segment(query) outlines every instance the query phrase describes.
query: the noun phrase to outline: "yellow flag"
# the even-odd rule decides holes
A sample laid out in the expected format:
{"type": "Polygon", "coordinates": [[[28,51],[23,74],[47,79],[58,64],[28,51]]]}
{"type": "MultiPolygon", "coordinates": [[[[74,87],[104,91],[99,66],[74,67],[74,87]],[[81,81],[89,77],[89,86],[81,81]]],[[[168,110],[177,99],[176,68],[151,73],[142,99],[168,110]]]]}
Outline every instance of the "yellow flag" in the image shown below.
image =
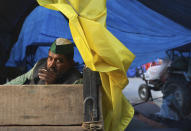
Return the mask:
{"type": "Polygon", "coordinates": [[[104,123],[104,127],[105,131],[123,131],[128,125],[132,118],[134,114],[134,109],[122,93],[122,89],[128,84],[128,80],[126,76],[126,72],[135,57],[126,47],[105,28],[106,16],[106,0],[45,0],[38,0],[39,4],[50,9],[57,10],[63,13],[69,20],[69,24],[72,36],[75,43],[87,67],[94,71],[99,71],[102,82],[103,90],[102,99],[104,123]]]}

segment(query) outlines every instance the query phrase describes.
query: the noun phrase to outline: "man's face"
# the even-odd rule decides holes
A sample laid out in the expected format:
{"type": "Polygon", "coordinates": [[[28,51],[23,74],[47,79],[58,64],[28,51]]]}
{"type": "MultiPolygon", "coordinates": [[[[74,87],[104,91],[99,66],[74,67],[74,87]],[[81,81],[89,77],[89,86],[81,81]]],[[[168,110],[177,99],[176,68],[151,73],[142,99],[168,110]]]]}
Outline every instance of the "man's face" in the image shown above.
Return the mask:
{"type": "Polygon", "coordinates": [[[48,55],[47,64],[47,68],[49,71],[53,71],[58,75],[64,73],[69,70],[69,69],[72,65],[72,61],[69,61],[64,55],[56,54],[50,51],[49,51],[48,55]]]}

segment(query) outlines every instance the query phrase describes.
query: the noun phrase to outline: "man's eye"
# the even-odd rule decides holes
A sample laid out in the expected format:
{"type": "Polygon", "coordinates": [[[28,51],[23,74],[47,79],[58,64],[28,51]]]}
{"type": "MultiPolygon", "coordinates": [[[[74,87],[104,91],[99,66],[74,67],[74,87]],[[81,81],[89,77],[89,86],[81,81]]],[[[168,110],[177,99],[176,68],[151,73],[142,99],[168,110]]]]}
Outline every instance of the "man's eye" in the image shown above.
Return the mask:
{"type": "Polygon", "coordinates": [[[60,63],[64,63],[64,60],[62,59],[57,59],[57,62],[60,63]]]}

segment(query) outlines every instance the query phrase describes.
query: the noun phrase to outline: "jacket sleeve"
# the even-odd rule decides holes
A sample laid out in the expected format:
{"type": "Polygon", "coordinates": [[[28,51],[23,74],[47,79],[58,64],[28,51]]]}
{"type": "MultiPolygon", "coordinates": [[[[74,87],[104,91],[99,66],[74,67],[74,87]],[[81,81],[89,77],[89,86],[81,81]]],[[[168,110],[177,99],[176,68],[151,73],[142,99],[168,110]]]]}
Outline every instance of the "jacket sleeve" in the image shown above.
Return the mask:
{"type": "Polygon", "coordinates": [[[10,81],[3,85],[23,85],[27,80],[31,80],[33,75],[33,71],[36,65],[33,67],[33,68],[24,74],[20,76],[19,76],[14,79],[10,81]]]}

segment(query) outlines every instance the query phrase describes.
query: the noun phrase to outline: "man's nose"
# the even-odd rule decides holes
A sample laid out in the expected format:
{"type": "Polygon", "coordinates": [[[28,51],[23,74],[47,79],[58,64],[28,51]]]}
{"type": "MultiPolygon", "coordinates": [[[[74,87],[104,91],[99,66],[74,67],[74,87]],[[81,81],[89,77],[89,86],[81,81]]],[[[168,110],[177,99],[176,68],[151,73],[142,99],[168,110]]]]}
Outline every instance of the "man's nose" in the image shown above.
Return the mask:
{"type": "Polygon", "coordinates": [[[48,67],[55,67],[56,66],[56,62],[57,61],[53,60],[50,62],[50,66],[48,67]]]}

